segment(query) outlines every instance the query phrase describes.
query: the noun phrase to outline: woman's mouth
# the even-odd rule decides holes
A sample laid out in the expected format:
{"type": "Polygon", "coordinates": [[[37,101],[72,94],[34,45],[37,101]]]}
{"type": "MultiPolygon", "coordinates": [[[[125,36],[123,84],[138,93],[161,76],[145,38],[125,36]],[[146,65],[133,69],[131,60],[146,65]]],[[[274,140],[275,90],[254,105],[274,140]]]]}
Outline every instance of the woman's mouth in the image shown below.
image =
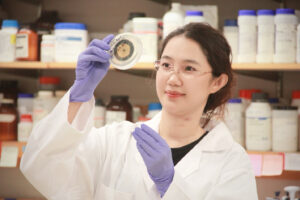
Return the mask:
{"type": "Polygon", "coordinates": [[[173,98],[175,98],[180,97],[186,95],[180,92],[167,90],[166,92],[165,90],[165,93],[168,97],[173,98]]]}

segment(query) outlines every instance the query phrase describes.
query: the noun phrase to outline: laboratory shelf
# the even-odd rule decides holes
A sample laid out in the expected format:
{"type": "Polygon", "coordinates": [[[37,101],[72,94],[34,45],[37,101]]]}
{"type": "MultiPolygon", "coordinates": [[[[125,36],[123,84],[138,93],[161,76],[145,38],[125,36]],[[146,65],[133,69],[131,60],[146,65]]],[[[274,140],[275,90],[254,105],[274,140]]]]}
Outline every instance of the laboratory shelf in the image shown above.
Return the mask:
{"type": "MultiPolygon", "coordinates": [[[[275,63],[277,64],[271,63],[233,63],[233,65],[232,66],[234,70],[241,71],[300,71],[300,64],[296,63],[279,63],[281,64],[275,63]]],[[[18,62],[0,62],[0,68],[7,69],[73,69],[76,67],[76,63],[73,62],[69,63],[59,63],[61,62],[46,63],[35,61],[34,62],[28,61],[20,61],[18,62]]],[[[153,63],[148,62],[150,63],[138,63],[131,69],[136,70],[154,70],[154,67],[153,63]]]]}
{"type": "MultiPolygon", "coordinates": [[[[20,166],[20,162],[22,155],[25,150],[26,144],[26,142],[9,141],[5,141],[1,142],[0,140],[0,162],[2,158],[3,160],[3,156],[10,157],[5,159],[11,162],[12,160],[17,159],[16,166],[5,167],[1,166],[0,165],[0,169],[3,168],[15,168],[20,166]],[[8,153],[7,150],[2,151],[4,150],[2,149],[6,147],[13,147],[17,149],[17,153],[10,150],[8,153]]],[[[281,175],[269,176],[264,176],[266,175],[261,176],[257,176],[256,178],[263,179],[277,179],[296,180],[300,180],[300,171],[291,171],[283,170],[281,175]]],[[[250,154],[263,155],[275,155],[282,154],[282,155],[285,153],[277,152],[263,152],[249,151],[246,153],[250,154]]],[[[300,155],[300,151],[295,153],[300,155]]]]}

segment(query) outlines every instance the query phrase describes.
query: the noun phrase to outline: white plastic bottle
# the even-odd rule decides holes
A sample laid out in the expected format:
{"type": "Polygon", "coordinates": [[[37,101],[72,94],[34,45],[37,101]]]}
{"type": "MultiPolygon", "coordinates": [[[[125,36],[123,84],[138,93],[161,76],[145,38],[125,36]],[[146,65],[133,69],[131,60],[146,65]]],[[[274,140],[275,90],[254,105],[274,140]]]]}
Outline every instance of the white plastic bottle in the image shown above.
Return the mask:
{"type": "Polygon", "coordinates": [[[232,54],[232,62],[235,63],[237,62],[238,46],[238,31],[237,20],[235,19],[227,19],[224,24],[223,31],[224,36],[229,44],[231,48],[232,54]]]}
{"type": "Polygon", "coordinates": [[[158,102],[153,102],[155,103],[150,103],[148,106],[148,113],[146,117],[150,119],[152,118],[161,111],[162,107],[160,103],[158,102]]]}
{"type": "Polygon", "coordinates": [[[273,62],[274,48],[275,28],[274,20],[275,12],[274,10],[258,10],[257,13],[258,30],[257,47],[257,53],[256,62],[259,63],[271,63],[273,62]]]}
{"type": "Polygon", "coordinates": [[[274,62],[277,63],[292,63],[296,62],[296,31],[298,20],[295,14],[295,10],[293,9],[277,9],[276,11],[275,22],[276,29],[275,38],[275,49],[274,62]]]}
{"type": "Polygon", "coordinates": [[[18,96],[17,102],[18,110],[18,114],[20,120],[21,115],[24,114],[31,114],[32,116],[33,110],[33,94],[19,93],[18,96]]]}
{"type": "Polygon", "coordinates": [[[225,123],[228,127],[231,132],[234,139],[237,142],[244,147],[245,145],[245,122],[244,111],[244,107],[240,98],[231,98],[226,104],[226,110],[224,118],[225,123]]]}
{"type": "Polygon", "coordinates": [[[241,63],[254,63],[256,60],[257,39],[257,21],[256,12],[253,10],[239,10],[238,22],[239,30],[238,54],[238,62],[241,63]]]}
{"type": "Polygon", "coordinates": [[[246,146],[247,150],[258,151],[270,151],[272,146],[271,139],[271,119],[272,113],[271,108],[268,102],[268,98],[266,93],[252,93],[252,101],[250,105],[246,111],[246,146]]]}
{"type": "Polygon", "coordinates": [[[298,24],[297,29],[297,63],[300,63],[300,24],[298,24]]]}
{"type": "Polygon", "coordinates": [[[22,114],[20,118],[20,122],[18,124],[18,141],[21,142],[27,142],[31,132],[33,126],[32,119],[32,115],[28,114],[22,114]]]}
{"type": "Polygon", "coordinates": [[[294,106],[274,106],[272,112],[272,151],[281,152],[296,152],[298,148],[298,108],[294,106]]]}
{"type": "Polygon", "coordinates": [[[165,14],[163,17],[163,38],[165,38],[169,33],[182,26],[183,24],[184,26],[184,16],[182,8],[180,3],[172,3],[171,6],[171,10],[166,13],[165,14]]]}
{"type": "Polygon", "coordinates": [[[186,11],[186,14],[184,20],[184,25],[188,24],[189,23],[205,23],[205,19],[203,15],[203,12],[201,11],[186,11]]]}
{"type": "Polygon", "coordinates": [[[52,111],[56,104],[56,100],[54,96],[52,91],[48,91],[43,90],[39,91],[38,91],[37,97],[34,99],[33,108],[33,123],[35,124],[42,119],[52,111]]]}
{"type": "Polygon", "coordinates": [[[298,150],[300,150],[300,90],[296,90],[292,92],[292,100],[291,105],[293,106],[297,106],[298,108],[298,150]]]}
{"type": "Polygon", "coordinates": [[[42,36],[41,49],[41,62],[54,62],[55,50],[55,36],[53,35],[44,35],[42,36]]]}
{"type": "Polygon", "coordinates": [[[18,21],[14,20],[3,20],[2,24],[2,28],[0,31],[0,62],[12,62],[16,60],[15,52],[16,40],[16,33],[17,35],[19,24],[18,26],[18,21]]]}

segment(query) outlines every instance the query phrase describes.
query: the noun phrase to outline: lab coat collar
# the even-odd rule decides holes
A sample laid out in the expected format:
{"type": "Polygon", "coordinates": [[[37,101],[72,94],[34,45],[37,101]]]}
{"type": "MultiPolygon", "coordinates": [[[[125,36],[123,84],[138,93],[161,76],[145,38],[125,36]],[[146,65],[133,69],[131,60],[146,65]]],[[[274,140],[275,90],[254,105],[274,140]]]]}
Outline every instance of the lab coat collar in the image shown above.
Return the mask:
{"type": "MultiPolygon", "coordinates": [[[[234,143],[234,141],[229,130],[223,122],[215,121],[212,120],[208,125],[209,129],[206,130],[210,132],[192,149],[192,150],[179,161],[175,167],[175,171],[180,174],[183,178],[189,175],[195,171],[200,167],[200,163],[201,157],[204,152],[217,152],[224,151],[231,148],[234,143]]],[[[154,184],[147,172],[147,170],[142,158],[139,152],[137,150],[136,158],[144,172],[143,174],[146,186],[149,190],[154,187],[154,184]]],[[[158,132],[159,128],[159,124],[161,117],[161,112],[155,116],[155,117],[148,121],[144,122],[147,125],[157,132],[158,132]]]]}

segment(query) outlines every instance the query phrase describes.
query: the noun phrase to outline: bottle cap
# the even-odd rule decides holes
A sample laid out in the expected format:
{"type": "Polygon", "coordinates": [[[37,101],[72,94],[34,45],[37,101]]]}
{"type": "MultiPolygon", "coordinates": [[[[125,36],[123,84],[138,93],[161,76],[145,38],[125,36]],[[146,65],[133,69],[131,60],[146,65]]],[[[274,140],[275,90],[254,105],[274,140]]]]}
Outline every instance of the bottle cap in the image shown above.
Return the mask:
{"type": "Polygon", "coordinates": [[[186,11],[186,16],[203,16],[203,12],[201,11],[186,11]]]}
{"type": "Polygon", "coordinates": [[[276,14],[291,14],[291,15],[295,14],[295,10],[293,9],[285,8],[287,9],[279,8],[281,9],[276,9],[276,14]]]}
{"type": "Polygon", "coordinates": [[[31,114],[22,114],[20,118],[21,118],[20,121],[31,122],[32,122],[32,118],[31,114]]]}
{"type": "Polygon", "coordinates": [[[58,77],[53,77],[43,76],[39,78],[40,85],[41,84],[59,84],[60,80],[58,77]]]}
{"type": "Polygon", "coordinates": [[[59,22],[61,23],[56,23],[55,25],[55,29],[74,29],[81,30],[85,30],[87,29],[85,24],[79,23],[69,23],[59,22]]]}
{"type": "Polygon", "coordinates": [[[133,18],[140,17],[146,17],[146,14],[142,12],[130,12],[129,15],[128,20],[132,20],[133,18]]]}
{"type": "Polygon", "coordinates": [[[266,9],[262,9],[257,11],[257,15],[268,15],[272,16],[275,15],[275,11],[274,10],[266,9]]]}
{"type": "Polygon", "coordinates": [[[294,106],[279,105],[277,106],[273,106],[273,110],[296,110],[294,111],[298,110],[298,107],[294,106]]]}
{"type": "Polygon", "coordinates": [[[228,100],[228,103],[242,103],[242,100],[239,98],[232,98],[228,100]]]}
{"type": "Polygon", "coordinates": [[[266,93],[252,93],[252,101],[255,102],[268,102],[268,94],[266,93]]]}
{"type": "Polygon", "coordinates": [[[279,103],[279,99],[277,98],[269,98],[268,100],[270,104],[274,104],[279,103]]]}
{"type": "Polygon", "coordinates": [[[226,19],[224,23],[224,26],[238,26],[237,21],[236,19],[226,19]]]}
{"type": "Polygon", "coordinates": [[[25,93],[19,93],[18,96],[18,98],[33,98],[33,94],[25,93]]]}
{"type": "Polygon", "coordinates": [[[292,99],[300,99],[300,90],[296,90],[292,92],[292,99]]]}
{"type": "Polygon", "coordinates": [[[111,50],[110,48],[110,53],[112,57],[110,61],[111,61],[112,66],[120,70],[126,70],[132,67],[137,63],[140,58],[142,54],[143,48],[141,40],[135,35],[131,33],[125,33],[117,35],[111,42],[110,44],[111,50]]]}
{"type": "Polygon", "coordinates": [[[256,11],[254,10],[239,10],[238,15],[241,16],[256,16],[256,11]]]}
{"type": "Polygon", "coordinates": [[[158,102],[153,102],[155,103],[150,103],[148,106],[148,111],[153,110],[161,110],[162,109],[162,105],[158,102]]]}
{"type": "Polygon", "coordinates": [[[102,99],[101,98],[97,98],[99,99],[96,99],[95,105],[100,106],[105,106],[105,105],[102,99]]]}
{"type": "Polygon", "coordinates": [[[16,20],[3,20],[2,23],[2,28],[10,28],[8,27],[14,28],[18,28],[19,26],[18,21],[16,20]]]}

